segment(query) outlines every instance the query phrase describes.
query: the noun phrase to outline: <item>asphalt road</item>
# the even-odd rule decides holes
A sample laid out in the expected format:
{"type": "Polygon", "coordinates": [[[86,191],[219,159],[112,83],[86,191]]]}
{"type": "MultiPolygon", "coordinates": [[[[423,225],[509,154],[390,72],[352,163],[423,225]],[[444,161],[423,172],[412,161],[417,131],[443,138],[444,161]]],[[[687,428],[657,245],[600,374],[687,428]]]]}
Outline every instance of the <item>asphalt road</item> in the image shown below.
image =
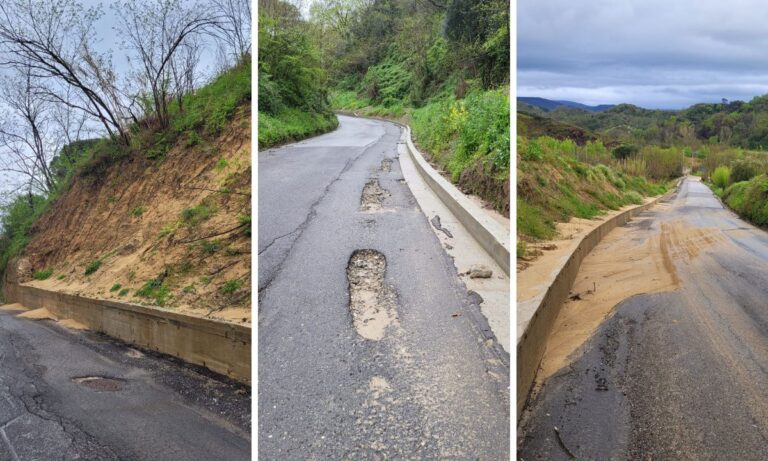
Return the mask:
{"type": "Polygon", "coordinates": [[[631,230],[625,238],[641,240],[659,234],[668,244],[667,251],[680,282],[678,289],[662,293],[638,295],[624,301],[583,347],[580,357],[551,377],[525,413],[518,431],[518,459],[587,459],[768,460],[768,233],[744,222],[722,206],[706,186],[689,178],[669,203],[644,214],[629,224],[631,230]]]}
{"type": "Polygon", "coordinates": [[[340,116],[340,128],[329,134],[259,153],[259,268],[258,356],[259,460],[475,459],[480,460],[509,460],[509,358],[502,351],[412,195],[403,180],[396,152],[401,129],[390,123],[340,116]],[[385,283],[396,293],[397,323],[389,327],[381,340],[365,339],[356,332],[350,312],[346,268],[351,255],[357,249],[376,249],[386,257],[385,283]],[[360,211],[362,187],[374,177],[389,193],[380,212],[360,211]],[[381,169],[383,159],[392,159],[391,170],[381,169]]]}
{"type": "Polygon", "coordinates": [[[100,334],[66,329],[49,320],[38,321],[14,317],[19,311],[0,310],[0,461],[50,460],[250,460],[250,389],[208,372],[150,352],[142,352],[100,334]],[[107,377],[110,381],[79,380],[90,377],[107,377]]]}

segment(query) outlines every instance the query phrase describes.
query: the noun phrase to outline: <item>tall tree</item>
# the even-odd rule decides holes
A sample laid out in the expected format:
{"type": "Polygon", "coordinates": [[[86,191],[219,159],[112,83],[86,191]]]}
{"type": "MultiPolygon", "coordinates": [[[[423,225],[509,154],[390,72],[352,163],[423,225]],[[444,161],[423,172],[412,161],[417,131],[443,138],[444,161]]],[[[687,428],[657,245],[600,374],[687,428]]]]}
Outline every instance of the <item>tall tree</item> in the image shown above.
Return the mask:
{"type": "MultiPolygon", "coordinates": [[[[138,68],[136,75],[151,95],[154,113],[161,127],[167,127],[170,123],[169,102],[186,88],[178,86],[182,80],[174,79],[174,60],[182,50],[193,48],[193,40],[200,35],[209,32],[218,24],[216,18],[209,7],[203,3],[180,0],[127,0],[114,7],[122,23],[118,30],[125,40],[126,47],[134,52],[132,63],[138,68]]],[[[194,61],[187,61],[188,65],[194,61]]]]}
{"type": "Polygon", "coordinates": [[[117,77],[113,69],[110,56],[96,51],[93,46],[95,21],[103,14],[99,8],[85,8],[76,0],[5,0],[0,5],[0,46],[5,50],[3,65],[20,68],[29,67],[33,77],[42,79],[40,90],[47,98],[80,110],[97,120],[112,138],[118,138],[127,144],[129,137],[123,103],[123,95],[117,85],[117,77]],[[75,89],[77,97],[72,100],[61,95],[68,89],[75,89]]]}

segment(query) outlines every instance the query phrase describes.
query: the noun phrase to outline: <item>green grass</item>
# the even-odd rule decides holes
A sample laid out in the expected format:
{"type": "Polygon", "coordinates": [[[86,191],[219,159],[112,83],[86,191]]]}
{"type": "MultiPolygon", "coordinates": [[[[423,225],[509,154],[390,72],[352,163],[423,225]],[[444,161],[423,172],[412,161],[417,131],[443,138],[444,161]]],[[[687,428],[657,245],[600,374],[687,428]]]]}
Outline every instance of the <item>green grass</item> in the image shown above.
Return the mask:
{"type": "Polygon", "coordinates": [[[33,278],[36,280],[45,280],[49,278],[53,273],[53,268],[49,268],[44,270],[38,271],[33,274],[33,278]]]}
{"type": "Polygon", "coordinates": [[[157,306],[164,306],[170,294],[170,289],[161,281],[157,279],[150,279],[140,288],[135,292],[135,296],[152,300],[157,306]]]}
{"type": "Polygon", "coordinates": [[[195,226],[208,219],[216,212],[215,207],[204,202],[192,208],[186,208],[182,210],[181,215],[182,222],[188,226],[195,226]]]}
{"type": "Polygon", "coordinates": [[[243,282],[241,280],[233,279],[227,281],[220,287],[219,291],[223,294],[228,295],[232,294],[242,287],[243,282]]]}
{"type": "Polygon", "coordinates": [[[170,109],[172,118],[172,126],[178,133],[187,132],[202,131],[208,135],[218,135],[241,106],[249,102],[251,98],[251,60],[249,55],[239,64],[223,73],[207,85],[183,98],[183,111],[179,111],[178,105],[174,103],[170,109]]]}
{"type": "Polygon", "coordinates": [[[741,216],[755,224],[761,226],[768,226],[768,175],[763,174],[752,178],[748,181],[737,182],[729,186],[722,192],[721,196],[724,202],[732,209],[741,216]]]}
{"type": "Polygon", "coordinates": [[[87,264],[85,270],[85,275],[90,275],[97,271],[100,267],[103,261],[99,260],[94,260],[87,264]]]}
{"type": "Polygon", "coordinates": [[[298,140],[333,130],[338,126],[338,120],[334,114],[325,114],[308,112],[301,109],[291,108],[285,108],[275,115],[271,115],[265,112],[258,112],[258,145],[263,148],[298,140]]]}
{"type": "Polygon", "coordinates": [[[142,216],[145,210],[143,207],[135,207],[131,212],[131,213],[134,217],[138,217],[142,216]]]}
{"type": "Polygon", "coordinates": [[[122,288],[118,294],[118,297],[122,297],[126,296],[129,292],[130,290],[127,288],[122,288]]]}
{"type": "Polygon", "coordinates": [[[115,283],[110,289],[110,290],[108,291],[113,292],[117,291],[121,289],[122,285],[118,283],[115,283]]]}
{"type": "MultiPolygon", "coordinates": [[[[628,205],[637,205],[643,203],[643,197],[660,195],[667,190],[666,181],[650,182],[645,177],[632,175],[622,171],[625,162],[610,159],[601,143],[590,143],[586,146],[578,146],[571,140],[558,140],[546,137],[531,139],[519,137],[517,150],[520,154],[517,173],[518,196],[517,201],[517,217],[518,241],[547,240],[556,237],[556,222],[567,222],[573,217],[587,219],[596,218],[608,210],[617,210],[628,205]],[[611,165],[586,163],[579,159],[607,160],[611,165]]],[[[630,168],[637,167],[631,163],[630,168]]]]}

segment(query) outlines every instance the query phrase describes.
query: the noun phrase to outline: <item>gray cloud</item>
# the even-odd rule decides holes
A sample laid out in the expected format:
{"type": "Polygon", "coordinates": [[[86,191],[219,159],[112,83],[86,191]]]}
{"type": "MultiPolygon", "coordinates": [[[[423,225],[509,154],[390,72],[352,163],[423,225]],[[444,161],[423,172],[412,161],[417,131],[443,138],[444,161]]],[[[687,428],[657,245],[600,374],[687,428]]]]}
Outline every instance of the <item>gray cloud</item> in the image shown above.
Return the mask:
{"type": "Polygon", "coordinates": [[[641,0],[610,1],[606,0],[521,0],[517,5],[518,29],[518,95],[574,100],[590,104],[628,102],[651,108],[680,108],[699,102],[715,102],[722,98],[747,100],[768,92],[768,2],[757,0],[736,0],[727,2],[719,0],[681,1],[641,0]]]}

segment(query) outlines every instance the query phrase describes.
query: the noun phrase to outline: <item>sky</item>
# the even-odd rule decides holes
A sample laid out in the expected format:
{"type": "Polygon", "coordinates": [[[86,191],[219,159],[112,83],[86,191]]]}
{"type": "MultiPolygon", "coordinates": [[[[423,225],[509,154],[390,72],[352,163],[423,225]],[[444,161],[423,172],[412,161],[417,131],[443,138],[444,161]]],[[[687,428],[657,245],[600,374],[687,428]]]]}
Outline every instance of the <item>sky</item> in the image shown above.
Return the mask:
{"type": "Polygon", "coordinates": [[[678,109],[700,102],[720,102],[722,98],[747,101],[755,96],[768,93],[768,3],[763,0],[578,0],[518,0],[517,5],[517,69],[518,95],[570,100],[592,105],[629,103],[648,108],[678,109]]]}

